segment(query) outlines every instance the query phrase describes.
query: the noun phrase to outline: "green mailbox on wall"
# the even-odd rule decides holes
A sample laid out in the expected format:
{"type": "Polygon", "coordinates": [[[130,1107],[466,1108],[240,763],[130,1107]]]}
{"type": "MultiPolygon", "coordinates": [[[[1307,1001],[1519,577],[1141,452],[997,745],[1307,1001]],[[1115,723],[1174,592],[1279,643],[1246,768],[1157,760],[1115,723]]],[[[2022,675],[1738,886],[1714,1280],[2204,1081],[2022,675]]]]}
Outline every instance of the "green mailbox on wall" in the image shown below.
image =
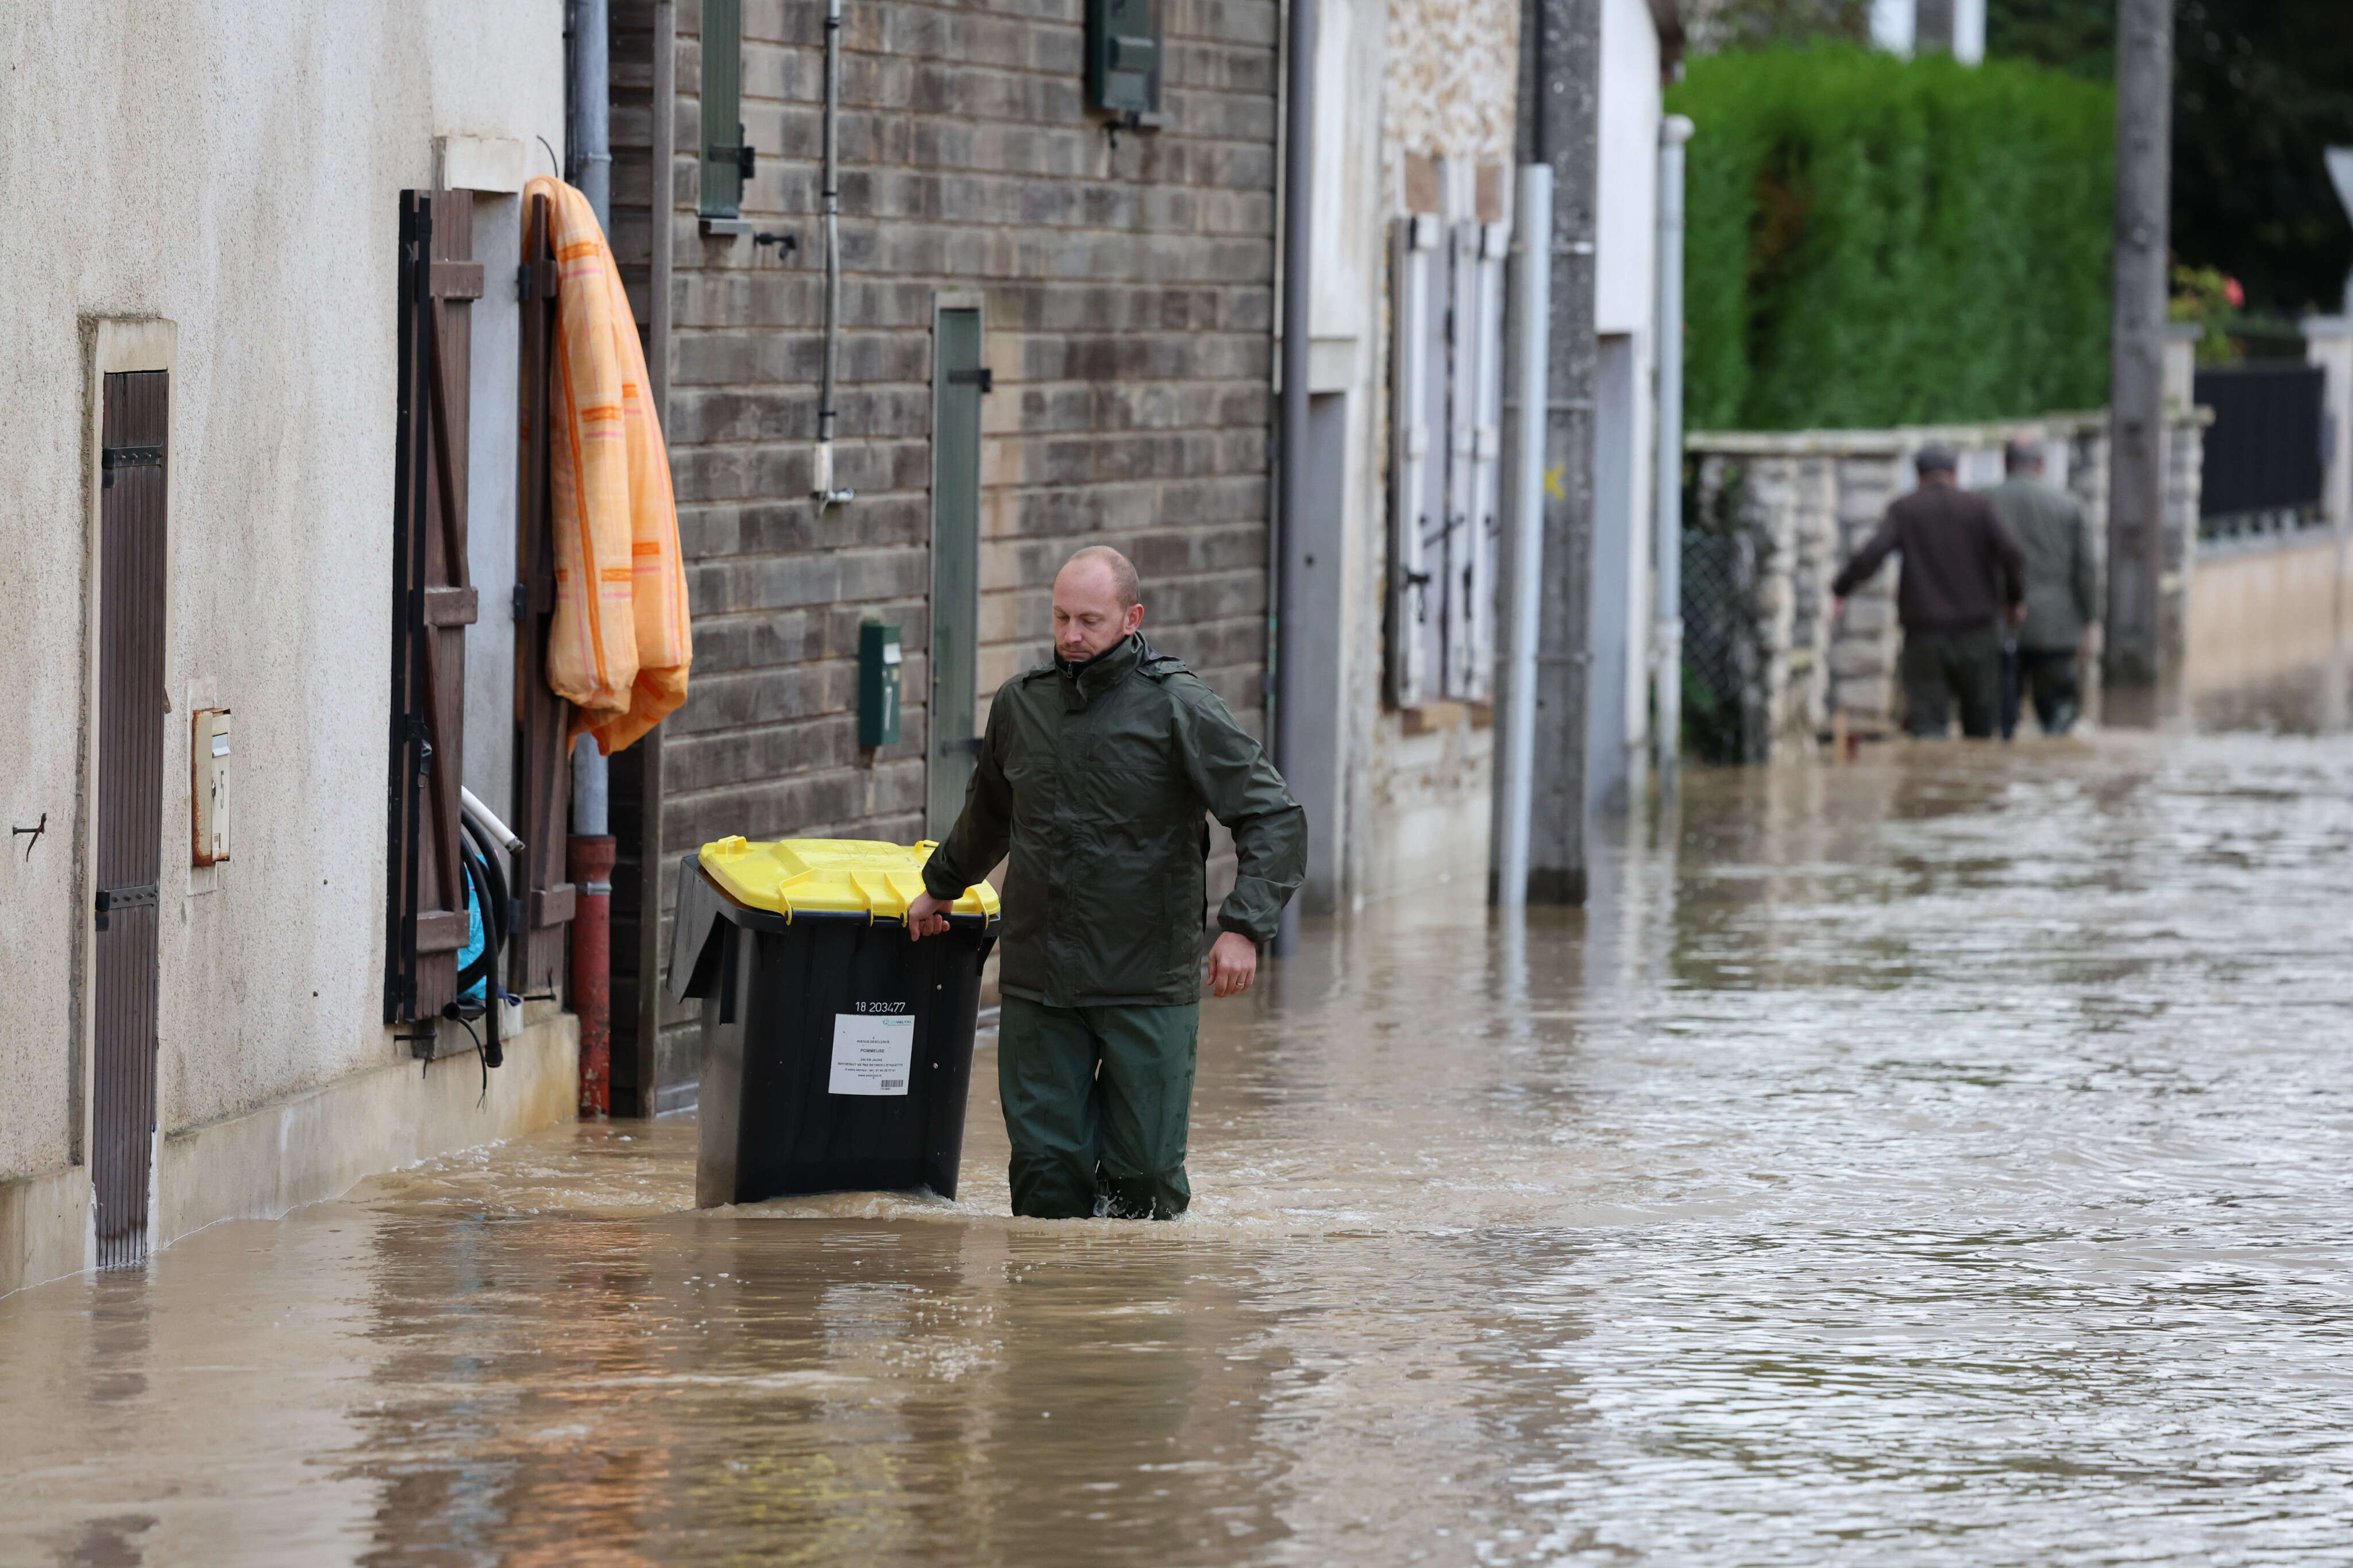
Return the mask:
{"type": "Polygon", "coordinates": [[[901,680],[902,663],[901,628],[870,622],[860,626],[859,658],[859,745],[867,749],[897,742],[901,734],[901,680]]]}
{"type": "Polygon", "coordinates": [[[1162,37],[1159,0],[1086,0],[1087,42],[1086,97],[1092,106],[1130,118],[1131,124],[1156,115],[1161,108],[1162,37]]]}

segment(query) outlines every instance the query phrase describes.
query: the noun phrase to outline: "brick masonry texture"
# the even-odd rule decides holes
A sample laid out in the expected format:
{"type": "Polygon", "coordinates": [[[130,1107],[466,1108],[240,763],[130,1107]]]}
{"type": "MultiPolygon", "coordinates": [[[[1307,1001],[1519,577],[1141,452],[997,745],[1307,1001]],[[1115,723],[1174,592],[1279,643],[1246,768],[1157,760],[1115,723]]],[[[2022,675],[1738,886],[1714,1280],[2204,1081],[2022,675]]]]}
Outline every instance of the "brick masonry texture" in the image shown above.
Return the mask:
{"type": "MultiPolygon", "coordinates": [[[[1186,658],[1254,731],[1262,723],[1276,163],[1277,6],[1263,0],[1165,0],[1165,127],[1111,138],[1082,100],[1083,12],[1078,0],[996,0],[983,7],[867,0],[845,9],[840,134],[843,281],[837,479],[859,499],[826,515],[808,501],[822,337],[821,166],[822,5],[744,0],[743,120],[760,159],[741,209],[756,228],[794,235],[796,252],[702,234],[697,219],[701,5],[678,5],[677,209],[666,226],[676,273],[669,430],[697,647],[690,699],[664,732],[668,855],[723,833],[915,839],[923,835],[929,684],[931,330],[941,293],[978,295],[995,392],[983,402],[980,711],[1000,681],[1047,657],[1052,573],[1081,544],[1111,542],[1138,562],[1154,643],[1186,658]],[[856,746],[856,646],[863,619],[899,624],[905,638],[902,741],[872,753],[856,746]]],[[[644,318],[649,246],[650,5],[619,0],[614,15],[615,244],[644,318]]]]}

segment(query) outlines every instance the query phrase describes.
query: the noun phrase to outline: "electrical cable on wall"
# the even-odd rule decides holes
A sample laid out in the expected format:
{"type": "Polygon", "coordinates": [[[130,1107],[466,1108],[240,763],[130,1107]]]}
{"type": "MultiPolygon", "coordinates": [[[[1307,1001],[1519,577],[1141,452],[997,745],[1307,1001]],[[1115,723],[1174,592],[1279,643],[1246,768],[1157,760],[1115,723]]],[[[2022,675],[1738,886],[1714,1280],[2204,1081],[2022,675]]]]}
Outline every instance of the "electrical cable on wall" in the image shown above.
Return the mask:
{"type": "Polygon", "coordinates": [[[837,418],[838,343],[839,318],[840,270],[839,224],[839,126],[840,90],[840,0],[828,0],[825,31],[822,178],[823,258],[824,261],[822,371],[814,463],[814,499],[822,511],[855,499],[855,489],[835,487],[833,447],[837,418]]]}

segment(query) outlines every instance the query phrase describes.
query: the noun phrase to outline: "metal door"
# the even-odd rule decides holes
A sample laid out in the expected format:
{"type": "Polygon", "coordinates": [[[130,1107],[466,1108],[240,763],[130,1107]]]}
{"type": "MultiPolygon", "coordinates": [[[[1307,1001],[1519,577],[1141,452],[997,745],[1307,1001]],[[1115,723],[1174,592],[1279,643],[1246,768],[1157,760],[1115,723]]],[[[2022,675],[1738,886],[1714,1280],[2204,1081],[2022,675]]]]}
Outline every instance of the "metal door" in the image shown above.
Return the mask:
{"type": "Polygon", "coordinates": [[[977,574],[981,402],[990,379],[981,365],[982,336],[979,310],[957,308],[938,310],[935,327],[934,459],[932,503],[934,577],[931,613],[927,826],[931,837],[944,837],[960,813],[976,752],[977,574]]]}
{"type": "Polygon", "coordinates": [[[168,372],[109,374],[103,377],[100,524],[99,689],[93,994],[93,1162],[99,1263],[102,1268],[135,1264],[147,1251],[155,1102],[158,912],[165,699],[164,665],[168,372]]]}

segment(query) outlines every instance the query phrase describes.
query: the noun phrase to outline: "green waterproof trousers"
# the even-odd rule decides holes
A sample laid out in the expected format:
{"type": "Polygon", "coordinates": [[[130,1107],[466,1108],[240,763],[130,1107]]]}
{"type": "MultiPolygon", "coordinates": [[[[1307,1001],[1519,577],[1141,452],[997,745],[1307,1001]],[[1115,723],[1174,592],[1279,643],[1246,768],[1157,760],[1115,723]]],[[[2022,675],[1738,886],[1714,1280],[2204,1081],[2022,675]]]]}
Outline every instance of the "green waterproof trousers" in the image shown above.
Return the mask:
{"type": "Polygon", "coordinates": [[[999,1090],[1011,1151],[1009,1172],[1013,1212],[1027,1217],[1175,1218],[1189,1205],[1185,1168],[1199,1005],[1056,1007],[1008,994],[1001,1005],[998,1049],[999,1090]]]}

